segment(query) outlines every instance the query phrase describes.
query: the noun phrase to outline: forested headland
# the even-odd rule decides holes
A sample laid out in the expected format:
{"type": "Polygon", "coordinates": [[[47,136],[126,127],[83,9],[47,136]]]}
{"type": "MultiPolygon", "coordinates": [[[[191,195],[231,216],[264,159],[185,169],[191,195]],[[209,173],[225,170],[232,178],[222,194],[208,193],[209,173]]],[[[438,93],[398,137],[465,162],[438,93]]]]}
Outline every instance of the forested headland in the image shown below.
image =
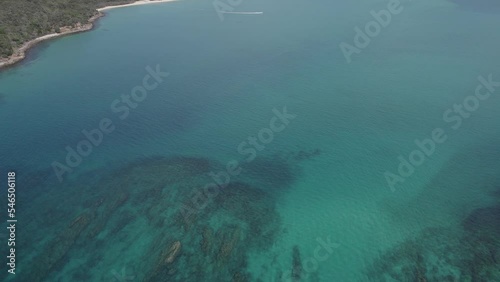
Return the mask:
{"type": "Polygon", "coordinates": [[[15,50],[27,42],[41,36],[53,33],[59,33],[63,27],[74,27],[80,24],[86,24],[90,18],[98,14],[96,9],[104,6],[126,4],[135,2],[132,0],[48,0],[0,0],[0,59],[9,57],[13,54],[15,50]]]}

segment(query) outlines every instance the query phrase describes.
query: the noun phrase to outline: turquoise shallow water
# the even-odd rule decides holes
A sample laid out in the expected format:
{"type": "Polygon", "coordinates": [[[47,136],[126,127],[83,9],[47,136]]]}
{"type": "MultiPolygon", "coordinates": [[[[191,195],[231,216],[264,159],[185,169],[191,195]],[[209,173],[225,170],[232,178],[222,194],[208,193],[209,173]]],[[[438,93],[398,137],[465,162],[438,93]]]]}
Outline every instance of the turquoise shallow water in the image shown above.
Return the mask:
{"type": "Polygon", "coordinates": [[[401,2],[404,8],[379,35],[348,64],[338,46],[342,42],[352,43],[356,26],[363,26],[372,19],[369,11],[384,9],[389,1],[243,1],[234,11],[264,11],[264,15],[227,15],[221,22],[209,1],[187,1],[110,10],[93,31],[46,42],[31,53],[28,62],[0,73],[0,171],[16,170],[18,182],[17,276],[0,274],[14,281],[424,281],[498,281],[500,277],[499,168],[498,89],[455,131],[443,118],[443,113],[475,92],[479,75],[500,80],[499,46],[500,35],[494,32],[500,21],[496,10],[445,1],[401,2]],[[387,171],[397,173],[400,155],[407,158],[417,147],[413,140],[430,138],[434,128],[442,128],[449,138],[392,192],[383,174],[387,171]],[[109,118],[116,128],[59,183],[51,165],[55,161],[65,164],[66,146],[74,147],[86,137],[80,131],[97,128],[102,118],[109,118]],[[147,65],[171,74],[122,120],[110,107],[113,101],[143,82],[147,65]],[[270,120],[285,109],[295,117],[247,162],[250,153],[240,153],[240,144],[270,125],[270,120]],[[209,201],[196,190],[212,182],[210,172],[220,174],[231,160],[237,160],[242,170],[209,201]]]}

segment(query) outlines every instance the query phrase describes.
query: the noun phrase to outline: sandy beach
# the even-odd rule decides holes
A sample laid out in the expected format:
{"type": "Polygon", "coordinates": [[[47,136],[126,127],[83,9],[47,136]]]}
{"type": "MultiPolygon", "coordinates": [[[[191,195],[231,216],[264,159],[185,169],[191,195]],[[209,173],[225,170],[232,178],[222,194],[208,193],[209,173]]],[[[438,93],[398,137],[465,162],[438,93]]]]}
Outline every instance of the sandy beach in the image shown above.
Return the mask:
{"type": "Polygon", "coordinates": [[[141,0],[133,3],[120,5],[111,6],[107,6],[102,8],[97,9],[99,12],[104,11],[112,9],[125,7],[141,5],[152,4],[160,3],[178,1],[176,0],[141,0]]]}
{"type": "Polygon", "coordinates": [[[150,4],[162,3],[169,2],[178,1],[176,0],[141,0],[128,4],[109,6],[97,9],[98,13],[94,16],[88,20],[88,22],[84,24],[78,23],[73,27],[60,27],[61,33],[56,33],[48,34],[34,39],[25,43],[20,47],[16,49],[12,55],[8,58],[0,59],[0,70],[5,68],[16,64],[23,60],[26,56],[26,52],[31,48],[35,46],[39,43],[51,39],[76,33],[84,32],[92,29],[95,21],[104,16],[104,11],[117,8],[150,4]]]}

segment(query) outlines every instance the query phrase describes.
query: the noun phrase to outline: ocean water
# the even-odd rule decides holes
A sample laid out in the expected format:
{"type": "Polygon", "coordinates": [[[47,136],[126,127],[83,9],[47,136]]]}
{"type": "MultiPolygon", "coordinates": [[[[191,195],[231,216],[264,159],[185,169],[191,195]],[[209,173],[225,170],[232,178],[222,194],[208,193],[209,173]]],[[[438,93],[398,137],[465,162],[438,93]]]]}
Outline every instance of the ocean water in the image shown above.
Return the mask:
{"type": "MultiPolygon", "coordinates": [[[[210,1],[183,1],[110,10],[93,31],[48,41],[30,52],[28,61],[0,73],[0,171],[4,188],[7,171],[16,171],[16,275],[9,274],[3,262],[1,280],[15,281],[500,281],[500,169],[499,88],[464,117],[452,113],[453,121],[444,120],[443,114],[475,93],[480,76],[500,81],[499,33],[500,19],[496,3],[465,4],[460,1],[401,1],[402,10],[348,63],[339,46],[343,42],[354,44],[355,27],[363,27],[374,18],[369,12],[385,9],[390,1],[245,1],[234,3],[233,12],[263,11],[262,15],[224,14],[222,22],[210,1]],[[414,141],[431,139],[436,128],[447,135],[411,173],[391,189],[385,173],[398,174],[400,160],[419,148],[414,141]],[[68,146],[73,150],[87,138],[82,132],[97,129],[103,119],[112,121],[113,132],[103,134],[98,146],[83,149],[86,155],[71,168],[66,159],[68,146]],[[128,105],[120,99],[142,84],[148,68],[170,73],[139,102],[128,105]],[[54,168],[55,162],[69,169],[58,178],[54,168]],[[261,138],[254,150],[248,137],[261,138]]],[[[8,233],[2,228],[0,239],[7,240],[8,233]]],[[[2,243],[2,256],[8,253],[7,245],[2,243]]]]}

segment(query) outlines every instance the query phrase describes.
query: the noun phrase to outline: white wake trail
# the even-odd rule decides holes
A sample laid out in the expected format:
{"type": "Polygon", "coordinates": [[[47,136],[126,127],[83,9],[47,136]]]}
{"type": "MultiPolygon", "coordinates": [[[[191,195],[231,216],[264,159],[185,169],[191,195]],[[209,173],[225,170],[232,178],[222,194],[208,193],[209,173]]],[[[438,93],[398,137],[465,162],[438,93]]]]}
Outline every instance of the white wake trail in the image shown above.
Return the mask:
{"type": "Polygon", "coordinates": [[[252,15],[263,14],[263,12],[230,12],[224,11],[221,13],[230,14],[239,14],[252,15]]]}

